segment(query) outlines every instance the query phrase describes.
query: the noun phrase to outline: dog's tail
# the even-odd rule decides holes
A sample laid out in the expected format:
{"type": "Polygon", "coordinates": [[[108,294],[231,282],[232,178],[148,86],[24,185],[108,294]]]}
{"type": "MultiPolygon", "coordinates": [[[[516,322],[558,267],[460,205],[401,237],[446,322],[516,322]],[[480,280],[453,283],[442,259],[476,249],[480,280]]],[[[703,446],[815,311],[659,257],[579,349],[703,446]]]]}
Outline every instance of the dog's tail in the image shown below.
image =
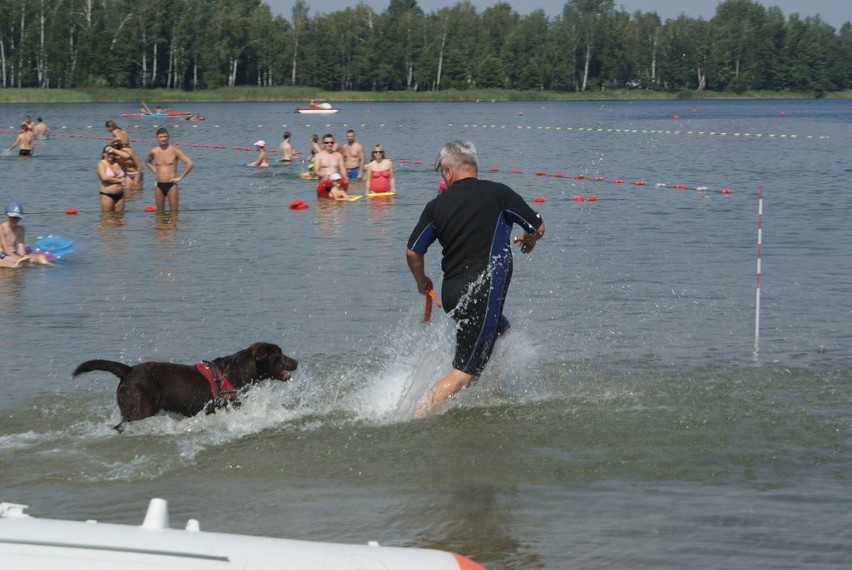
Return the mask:
{"type": "Polygon", "coordinates": [[[129,374],[131,367],[123,363],[107,360],[97,359],[84,362],[75,369],[72,376],[76,377],[77,375],[97,370],[109,372],[123,380],[129,374]]]}

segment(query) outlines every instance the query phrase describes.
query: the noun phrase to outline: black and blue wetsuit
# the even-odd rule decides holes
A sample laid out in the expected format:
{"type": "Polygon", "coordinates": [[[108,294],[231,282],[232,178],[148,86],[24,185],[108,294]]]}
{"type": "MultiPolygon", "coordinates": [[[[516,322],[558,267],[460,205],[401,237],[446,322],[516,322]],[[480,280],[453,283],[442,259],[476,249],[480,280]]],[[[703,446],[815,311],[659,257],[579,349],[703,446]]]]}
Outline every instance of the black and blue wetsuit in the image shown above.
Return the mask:
{"type": "Polygon", "coordinates": [[[472,178],[466,178],[456,182],[445,191],[427,204],[408,242],[408,248],[423,256],[436,238],[443,247],[442,269],[444,274],[441,293],[444,309],[457,323],[456,353],[453,363],[454,368],[478,376],[487,363],[497,337],[508,328],[509,322],[501,315],[512,274],[512,255],[510,247],[512,224],[519,224],[526,232],[533,232],[542,225],[542,218],[517,193],[504,184],[472,178]]]}

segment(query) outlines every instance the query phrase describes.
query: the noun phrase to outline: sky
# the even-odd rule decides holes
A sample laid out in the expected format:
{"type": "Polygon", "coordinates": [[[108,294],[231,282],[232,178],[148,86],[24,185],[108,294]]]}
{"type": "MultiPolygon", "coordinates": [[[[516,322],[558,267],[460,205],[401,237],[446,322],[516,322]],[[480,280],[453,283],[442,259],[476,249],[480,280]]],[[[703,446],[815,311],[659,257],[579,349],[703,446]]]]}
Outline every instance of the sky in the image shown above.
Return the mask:
{"type": "MultiPolygon", "coordinates": [[[[615,6],[631,13],[640,10],[644,12],[655,12],[664,20],[676,18],[682,13],[693,18],[703,17],[706,21],[715,15],[716,8],[723,0],[615,0],[615,6]]],[[[758,0],[765,7],[778,6],[786,17],[797,12],[802,19],[819,14],[824,22],[838,29],[845,22],[852,21],[852,0],[809,0],[805,3],[801,0],[758,0]]],[[[519,14],[526,14],[539,9],[544,10],[548,16],[558,16],[567,0],[524,0],[522,7],[518,7],[519,1],[507,1],[519,14]]],[[[310,15],[336,12],[357,4],[358,0],[306,0],[311,9],[310,15]]],[[[274,14],[278,14],[290,20],[294,0],[265,0],[274,14]]],[[[418,0],[418,4],[424,12],[429,13],[438,9],[455,5],[458,0],[418,0]]],[[[385,11],[391,0],[360,0],[379,11],[385,11]]],[[[470,0],[481,11],[496,4],[499,0],[470,0]]]]}

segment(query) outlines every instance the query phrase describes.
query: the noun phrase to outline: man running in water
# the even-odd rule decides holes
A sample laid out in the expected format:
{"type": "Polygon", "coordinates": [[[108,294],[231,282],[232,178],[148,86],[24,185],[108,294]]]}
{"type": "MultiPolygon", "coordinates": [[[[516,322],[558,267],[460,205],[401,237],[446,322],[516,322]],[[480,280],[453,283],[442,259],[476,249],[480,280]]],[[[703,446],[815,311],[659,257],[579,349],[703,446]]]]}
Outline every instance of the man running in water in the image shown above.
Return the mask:
{"type": "Polygon", "coordinates": [[[436,239],[443,247],[442,267],[444,275],[441,294],[444,309],[456,322],[456,348],[452,371],[437,381],[417,407],[416,416],[422,417],[441,411],[449,399],[476,382],[489,359],[496,339],[510,327],[502,312],[512,273],[511,233],[513,224],[518,224],[525,231],[512,239],[524,254],[530,253],[546,230],[542,218],[519,195],[506,185],[478,179],[478,160],[474,144],[464,141],[452,141],[442,147],[435,161],[436,168],[449,188],[427,204],[408,241],[407,263],[421,294],[428,294],[434,285],[425,273],[424,254],[436,239]]]}

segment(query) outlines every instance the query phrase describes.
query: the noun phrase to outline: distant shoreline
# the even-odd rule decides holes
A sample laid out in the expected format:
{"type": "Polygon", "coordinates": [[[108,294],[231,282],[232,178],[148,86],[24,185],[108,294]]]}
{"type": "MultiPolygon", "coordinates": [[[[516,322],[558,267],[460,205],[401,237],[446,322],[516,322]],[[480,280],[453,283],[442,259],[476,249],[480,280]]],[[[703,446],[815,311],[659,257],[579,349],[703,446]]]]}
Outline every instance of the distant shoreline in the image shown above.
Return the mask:
{"type": "Polygon", "coordinates": [[[303,103],[309,100],[343,102],[470,102],[487,101],[502,102],[519,101],[546,102],[569,101],[630,101],[653,100],[740,100],[807,99],[821,98],[832,99],[852,99],[852,91],[813,93],[750,91],[742,93],[700,91],[665,92],[645,90],[613,90],[573,93],[542,91],[483,90],[466,90],[371,92],[346,91],[328,92],[308,88],[272,87],[236,87],[238,88],[192,91],[159,89],[151,90],[119,89],[64,89],[8,88],[0,89],[0,103],[127,103],[137,106],[144,100],[149,106],[171,103],[234,102],[282,102],[303,103]]]}

